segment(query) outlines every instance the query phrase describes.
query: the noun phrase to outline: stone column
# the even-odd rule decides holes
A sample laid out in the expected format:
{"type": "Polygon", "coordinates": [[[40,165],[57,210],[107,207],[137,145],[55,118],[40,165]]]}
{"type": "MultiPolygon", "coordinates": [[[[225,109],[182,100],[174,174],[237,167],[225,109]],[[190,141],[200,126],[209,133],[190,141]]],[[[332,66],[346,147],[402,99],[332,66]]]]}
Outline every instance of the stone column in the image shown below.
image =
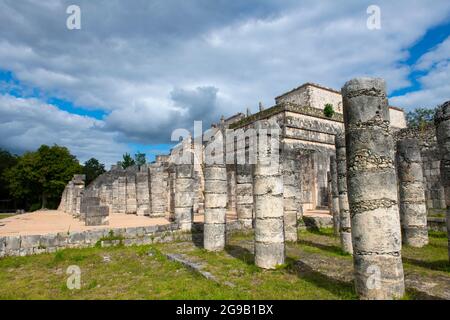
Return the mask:
{"type": "MultiPolygon", "coordinates": [[[[258,140],[258,157],[253,176],[254,184],[253,191],[255,203],[255,264],[259,267],[266,269],[274,269],[276,266],[284,263],[285,259],[284,217],[283,192],[283,180],[279,160],[275,161],[266,161],[260,156],[264,147],[264,143],[262,139],[266,139],[271,136],[263,134],[260,130],[258,140]]],[[[270,148],[270,154],[274,151],[273,144],[270,148]]]]}
{"type": "Polygon", "coordinates": [[[223,139],[219,136],[221,131],[218,131],[214,139],[206,148],[205,152],[204,183],[205,205],[204,228],[204,248],[209,251],[221,251],[224,249],[226,240],[226,215],[228,195],[227,188],[227,172],[223,154],[223,139]],[[216,161],[210,158],[211,146],[215,152],[218,152],[216,161]]]}
{"type": "Polygon", "coordinates": [[[141,170],[141,171],[136,173],[136,191],[137,211],[137,215],[146,216],[150,215],[150,197],[149,182],[149,178],[148,169],[145,165],[141,170]]]}
{"type": "Polygon", "coordinates": [[[346,164],[347,166],[346,156],[345,137],[345,133],[338,133],[335,137],[336,154],[337,172],[337,184],[339,196],[339,220],[341,247],[344,252],[352,254],[353,252],[352,242],[351,235],[351,225],[350,212],[348,200],[347,187],[347,171],[346,164]]]}
{"type": "Polygon", "coordinates": [[[330,163],[331,195],[331,202],[329,206],[331,213],[333,217],[333,226],[335,235],[339,235],[340,225],[339,213],[340,209],[339,204],[339,196],[337,178],[337,167],[336,156],[330,156],[330,163]]]}
{"type": "Polygon", "coordinates": [[[342,89],[347,150],[347,172],[348,196],[351,218],[353,248],[354,252],[353,256],[355,272],[356,291],[361,299],[390,299],[399,298],[404,295],[404,277],[401,256],[401,240],[400,221],[397,197],[397,182],[394,158],[394,143],[390,128],[390,122],[388,105],[384,80],[376,78],[357,78],[347,82],[342,89]]]}
{"type": "Polygon", "coordinates": [[[149,169],[150,171],[150,202],[151,206],[150,215],[152,217],[164,217],[165,215],[167,205],[166,190],[167,187],[164,175],[164,168],[161,164],[157,163],[151,165],[149,169]]]}
{"type": "Polygon", "coordinates": [[[236,207],[237,215],[238,219],[245,228],[252,228],[253,222],[253,212],[254,208],[253,201],[253,187],[252,168],[252,164],[236,164],[236,207]]]}
{"type": "Polygon", "coordinates": [[[445,190],[446,212],[446,219],[447,227],[448,239],[449,261],[450,259],[450,101],[447,101],[441,106],[437,110],[435,116],[436,133],[437,141],[439,146],[440,154],[440,166],[441,180],[445,190]]]}
{"type": "Polygon", "coordinates": [[[422,163],[419,142],[417,139],[405,139],[397,142],[397,165],[399,184],[399,203],[402,234],[402,243],[415,247],[422,247],[428,243],[427,211],[425,201],[424,183],[422,163]]]}
{"type": "Polygon", "coordinates": [[[134,170],[126,173],[126,213],[129,214],[136,214],[137,210],[136,193],[136,173],[134,170]]]}
{"type": "Polygon", "coordinates": [[[113,182],[112,185],[112,202],[111,213],[118,213],[119,211],[119,185],[118,178],[116,177],[113,182]]]}
{"type": "Polygon", "coordinates": [[[294,150],[286,145],[284,145],[281,157],[282,161],[283,194],[284,201],[284,225],[285,241],[290,241],[295,242],[298,240],[297,225],[298,218],[302,215],[302,210],[300,200],[300,189],[299,176],[300,172],[299,167],[299,163],[294,150]]]}
{"type": "Polygon", "coordinates": [[[193,183],[194,185],[193,176],[193,164],[178,164],[175,166],[176,174],[175,199],[175,220],[179,225],[181,230],[190,231],[192,227],[193,204],[194,198],[193,183]]]}
{"type": "Polygon", "coordinates": [[[126,213],[126,199],[127,195],[126,184],[126,176],[123,175],[118,177],[118,192],[117,209],[117,213],[122,213],[122,214],[126,213]]]}

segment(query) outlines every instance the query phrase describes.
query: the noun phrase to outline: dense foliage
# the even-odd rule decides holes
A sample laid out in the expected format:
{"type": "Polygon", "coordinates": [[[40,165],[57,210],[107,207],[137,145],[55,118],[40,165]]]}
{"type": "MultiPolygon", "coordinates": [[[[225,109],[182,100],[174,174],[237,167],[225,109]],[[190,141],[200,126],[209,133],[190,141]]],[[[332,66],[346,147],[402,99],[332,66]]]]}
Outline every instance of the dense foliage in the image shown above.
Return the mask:
{"type": "Polygon", "coordinates": [[[83,173],[83,168],[79,163],[75,156],[71,155],[67,148],[56,145],[52,146],[42,145],[36,152],[27,152],[16,158],[17,162],[12,166],[6,169],[3,174],[3,178],[6,182],[9,193],[22,207],[28,210],[31,208],[35,209],[39,207],[44,208],[54,208],[58,205],[60,197],[66,185],[72,178],[74,174],[83,173]]]}
{"type": "Polygon", "coordinates": [[[86,176],[86,180],[85,181],[86,185],[88,185],[100,175],[106,172],[105,167],[105,165],[99,162],[100,161],[94,158],[91,158],[84,163],[83,171],[86,176]]]}

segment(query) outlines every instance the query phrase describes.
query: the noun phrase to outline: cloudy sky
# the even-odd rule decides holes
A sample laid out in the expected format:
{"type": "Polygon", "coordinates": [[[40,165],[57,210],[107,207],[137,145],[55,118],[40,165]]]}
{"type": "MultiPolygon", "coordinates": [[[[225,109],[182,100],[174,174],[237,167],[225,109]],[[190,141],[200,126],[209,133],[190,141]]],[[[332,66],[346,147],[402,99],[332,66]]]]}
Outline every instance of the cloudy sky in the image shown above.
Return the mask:
{"type": "Polygon", "coordinates": [[[150,161],[155,154],[167,152],[171,145],[170,134],[174,128],[191,128],[194,120],[203,120],[206,127],[222,115],[227,116],[246,109],[256,110],[259,101],[268,106],[272,106],[274,97],[305,82],[314,82],[338,89],[350,78],[358,76],[379,76],[387,80],[391,104],[410,110],[416,107],[432,107],[450,99],[450,0],[420,1],[375,1],[223,0],[110,0],[70,1],[48,0],[0,0],[0,147],[18,153],[35,149],[42,144],[57,144],[67,146],[82,162],[93,156],[109,165],[116,162],[124,152],[145,151],[150,161]],[[69,30],[66,26],[67,6],[77,4],[81,10],[81,30],[69,30]],[[367,26],[367,7],[375,3],[381,10],[381,30],[371,30],[367,26]]]}

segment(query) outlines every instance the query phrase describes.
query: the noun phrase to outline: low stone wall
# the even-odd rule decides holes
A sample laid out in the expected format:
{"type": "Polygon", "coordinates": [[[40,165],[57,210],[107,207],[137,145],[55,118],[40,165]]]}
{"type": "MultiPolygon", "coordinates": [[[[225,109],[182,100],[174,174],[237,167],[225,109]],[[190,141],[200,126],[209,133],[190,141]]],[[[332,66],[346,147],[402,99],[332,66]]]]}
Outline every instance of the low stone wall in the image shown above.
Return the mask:
{"type": "MultiPolygon", "coordinates": [[[[0,258],[8,256],[24,256],[45,253],[51,253],[68,248],[83,248],[92,247],[99,245],[104,247],[121,244],[126,246],[133,245],[140,245],[169,242],[180,240],[188,241],[196,237],[202,236],[203,228],[203,224],[194,224],[191,232],[185,232],[180,230],[179,225],[175,223],[165,225],[160,225],[141,227],[117,228],[108,228],[91,230],[80,232],[64,232],[41,235],[0,236],[0,258]]],[[[227,232],[239,231],[243,229],[241,223],[237,221],[227,222],[227,232]]]]}
{"type": "Polygon", "coordinates": [[[447,232],[446,219],[443,217],[429,217],[427,218],[428,230],[432,231],[447,232]]]}

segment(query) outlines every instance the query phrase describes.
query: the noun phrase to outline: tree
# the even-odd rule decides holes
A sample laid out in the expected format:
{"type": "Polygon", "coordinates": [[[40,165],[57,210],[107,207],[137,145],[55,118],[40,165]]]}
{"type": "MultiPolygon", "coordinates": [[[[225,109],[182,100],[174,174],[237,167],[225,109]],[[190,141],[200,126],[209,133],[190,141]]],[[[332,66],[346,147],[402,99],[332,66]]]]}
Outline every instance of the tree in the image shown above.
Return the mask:
{"type": "Polygon", "coordinates": [[[124,155],[123,153],[123,160],[120,162],[119,162],[123,169],[125,169],[131,166],[135,165],[135,161],[131,156],[129,153],[125,153],[124,155]]]}
{"type": "Polygon", "coordinates": [[[10,168],[14,166],[17,162],[17,156],[12,154],[6,150],[0,149],[0,199],[5,199],[3,200],[10,198],[10,195],[6,180],[4,176],[5,171],[10,168]]]}
{"type": "Polygon", "coordinates": [[[416,108],[415,110],[408,112],[406,116],[407,124],[409,128],[417,128],[421,130],[422,130],[428,125],[432,123],[434,118],[435,108],[434,109],[424,108],[416,108]]]}
{"type": "Polygon", "coordinates": [[[100,163],[99,160],[95,159],[96,158],[91,158],[84,163],[83,172],[86,176],[86,180],[85,181],[86,185],[88,185],[97,178],[97,177],[106,172],[104,164],[100,163]]]}
{"type": "Polygon", "coordinates": [[[82,173],[82,167],[77,160],[75,156],[71,155],[67,148],[55,145],[51,147],[43,145],[35,152],[28,152],[19,157],[17,164],[5,171],[5,176],[12,195],[16,198],[21,199],[25,199],[28,201],[40,201],[42,208],[46,208],[49,201],[51,201],[52,207],[56,205],[66,185],[72,178],[74,174],[82,173]]]}
{"type": "Polygon", "coordinates": [[[331,118],[334,114],[335,112],[333,108],[333,105],[329,103],[327,103],[326,105],[325,103],[324,109],[323,111],[325,116],[329,118],[331,118]]]}
{"type": "Polygon", "coordinates": [[[136,165],[141,166],[145,165],[146,163],[146,154],[138,151],[135,155],[135,158],[134,158],[136,165]]]}

